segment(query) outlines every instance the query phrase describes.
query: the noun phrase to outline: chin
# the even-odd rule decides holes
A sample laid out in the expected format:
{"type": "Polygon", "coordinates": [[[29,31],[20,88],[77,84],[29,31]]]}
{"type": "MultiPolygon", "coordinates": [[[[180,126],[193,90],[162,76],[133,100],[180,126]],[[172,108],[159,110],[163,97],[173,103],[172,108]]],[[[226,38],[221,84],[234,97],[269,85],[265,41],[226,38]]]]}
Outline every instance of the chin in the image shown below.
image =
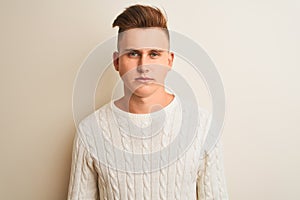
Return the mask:
{"type": "Polygon", "coordinates": [[[159,87],[157,85],[153,84],[149,85],[145,85],[141,86],[134,91],[132,91],[134,95],[141,97],[146,97],[150,96],[154,93],[156,92],[159,87]]]}
{"type": "Polygon", "coordinates": [[[132,93],[135,95],[141,97],[147,97],[154,93],[155,91],[156,90],[145,88],[140,88],[136,90],[132,93]]]}

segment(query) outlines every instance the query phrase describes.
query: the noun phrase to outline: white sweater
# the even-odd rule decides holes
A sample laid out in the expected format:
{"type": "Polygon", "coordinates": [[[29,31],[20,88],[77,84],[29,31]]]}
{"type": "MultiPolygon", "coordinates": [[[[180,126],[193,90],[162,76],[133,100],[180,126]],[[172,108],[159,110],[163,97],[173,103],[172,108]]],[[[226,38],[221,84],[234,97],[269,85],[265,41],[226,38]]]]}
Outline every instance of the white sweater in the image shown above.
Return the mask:
{"type": "Polygon", "coordinates": [[[151,114],[135,114],[126,112],[120,109],[111,101],[85,118],[80,123],[74,140],[71,171],[68,195],[68,200],[141,200],[145,199],[154,200],[228,200],[228,195],[224,175],[221,146],[219,141],[212,151],[207,153],[203,160],[200,156],[200,151],[205,138],[211,117],[205,109],[199,107],[199,121],[196,136],[188,148],[176,147],[175,151],[169,146],[178,136],[182,113],[179,102],[175,96],[172,102],[161,110],[151,114]],[[155,123],[160,121],[162,116],[165,116],[162,129],[154,128],[155,123]],[[177,152],[177,159],[170,160],[171,156],[169,156],[171,152],[177,152]],[[142,131],[132,131],[132,125],[138,127],[142,131]]]}

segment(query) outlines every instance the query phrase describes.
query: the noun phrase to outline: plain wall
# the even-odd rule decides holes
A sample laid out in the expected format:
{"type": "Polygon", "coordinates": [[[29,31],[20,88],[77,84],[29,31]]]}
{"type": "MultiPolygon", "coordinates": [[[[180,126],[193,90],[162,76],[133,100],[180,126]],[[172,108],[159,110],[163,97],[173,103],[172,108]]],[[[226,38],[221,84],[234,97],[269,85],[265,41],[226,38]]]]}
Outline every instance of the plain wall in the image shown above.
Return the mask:
{"type": "MultiPolygon", "coordinates": [[[[300,114],[300,62],[299,58],[300,46],[300,4],[297,0],[276,1],[272,0],[182,1],[162,1],[139,1],[165,8],[169,19],[169,28],[191,38],[202,46],[214,61],[222,77],[225,89],[227,110],[225,124],[222,137],[226,178],[230,199],[250,200],[254,199],[269,200],[300,199],[299,183],[300,175],[300,128],[299,124],[300,114]]],[[[1,112],[0,143],[0,199],[11,200],[66,200],[69,179],[72,144],[75,131],[72,110],[72,93],[77,71],[89,52],[98,44],[115,34],[117,30],[111,28],[112,21],[123,9],[137,1],[46,1],[42,0],[14,1],[1,1],[0,2],[0,19],[1,23],[0,48],[1,58],[0,62],[1,112]]],[[[108,92],[111,86],[104,87],[100,85],[97,92],[97,106],[103,104],[108,97],[101,94],[100,89],[108,92]]]]}

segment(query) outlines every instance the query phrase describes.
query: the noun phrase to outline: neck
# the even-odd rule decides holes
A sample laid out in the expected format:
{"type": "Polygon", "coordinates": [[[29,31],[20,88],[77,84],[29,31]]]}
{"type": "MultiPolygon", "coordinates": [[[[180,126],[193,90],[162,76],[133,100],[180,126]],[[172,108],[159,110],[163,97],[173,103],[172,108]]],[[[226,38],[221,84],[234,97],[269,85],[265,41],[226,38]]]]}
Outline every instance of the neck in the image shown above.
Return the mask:
{"type": "Polygon", "coordinates": [[[157,111],[165,107],[173,100],[174,96],[174,95],[170,94],[165,91],[164,87],[160,87],[157,91],[150,95],[145,97],[142,97],[135,94],[131,94],[131,93],[125,90],[125,96],[115,102],[118,107],[123,110],[127,112],[139,114],[145,114],[157,111]]]}

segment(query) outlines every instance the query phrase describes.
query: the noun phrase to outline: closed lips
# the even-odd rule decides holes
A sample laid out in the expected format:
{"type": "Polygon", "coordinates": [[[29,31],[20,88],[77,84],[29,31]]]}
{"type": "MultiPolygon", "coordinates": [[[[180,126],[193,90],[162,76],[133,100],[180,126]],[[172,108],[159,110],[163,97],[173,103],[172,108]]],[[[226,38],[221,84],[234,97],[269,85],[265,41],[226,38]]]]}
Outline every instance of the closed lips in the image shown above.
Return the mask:
{"type": "Polygon", "coordinates": [[[139,77],[134,80],[154,80],[154,79],[147,77],[139,77]]]}

